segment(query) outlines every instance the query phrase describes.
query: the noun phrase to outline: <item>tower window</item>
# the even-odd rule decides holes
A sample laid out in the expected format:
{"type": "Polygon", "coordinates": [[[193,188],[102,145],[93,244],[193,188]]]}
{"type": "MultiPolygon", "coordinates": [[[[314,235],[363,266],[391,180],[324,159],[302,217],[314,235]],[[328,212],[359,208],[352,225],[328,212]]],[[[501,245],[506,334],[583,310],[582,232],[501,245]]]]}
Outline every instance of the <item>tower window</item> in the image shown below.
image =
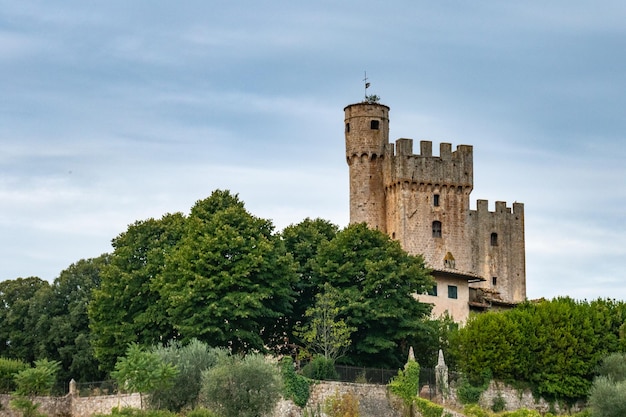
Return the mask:
{"type": "Polygon", "coordinates": [[[458,293],[457,286],[449,285],[448,286],[448,298],[453,299],[457,299],[458,297],[458,293]]]}
{"type": "Polygon", "coordinates": [[[348,123],[346,123],[345,128],[346,133],[349,133],[350,131],[350,124],[348,123]]]}
{"type": "Polygon", "coordinates": [[[492,277],[492,285],[495,286],[497,285],[497,277],[492,277]]]}
{"type": "Polygon", "coordinates": [[[379,128],[379,121],[377,120],[371,120],[370,126],[372,130],[378,130],[379,128]]]}
{"type": "Polygon", "coordinates": [[[442,223],[439,221],[433,221],[432,226],[432,234],[433,238],[441,238],[442,236],[442,223]]]}
{"type": "Polygon", "coordinates": [[[491,233],[490,242],[491,246],[498,246],[498,234],[494,232],[495,233],[491,233]]]}
{"type": "Polygon", "coordinates": [[[433,204],[436,208],[437,207],[440,205],[440,195],[438,194],[434,194],[433,197],[433,204]]]}

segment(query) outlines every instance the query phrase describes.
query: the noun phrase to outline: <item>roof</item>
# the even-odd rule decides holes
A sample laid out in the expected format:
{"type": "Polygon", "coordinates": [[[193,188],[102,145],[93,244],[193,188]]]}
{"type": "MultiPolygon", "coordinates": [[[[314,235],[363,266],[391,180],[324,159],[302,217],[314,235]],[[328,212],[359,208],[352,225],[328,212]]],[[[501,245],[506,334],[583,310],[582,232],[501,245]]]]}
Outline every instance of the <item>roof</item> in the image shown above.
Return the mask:
{"type": "Polygon", "coordinates": [[[451,269],[432,269],[432,273],[435,277],[437,275],[466,280],[469,283],[482,282],[487,280],[480,276],[471,272],[457,270],[451,269]]]}

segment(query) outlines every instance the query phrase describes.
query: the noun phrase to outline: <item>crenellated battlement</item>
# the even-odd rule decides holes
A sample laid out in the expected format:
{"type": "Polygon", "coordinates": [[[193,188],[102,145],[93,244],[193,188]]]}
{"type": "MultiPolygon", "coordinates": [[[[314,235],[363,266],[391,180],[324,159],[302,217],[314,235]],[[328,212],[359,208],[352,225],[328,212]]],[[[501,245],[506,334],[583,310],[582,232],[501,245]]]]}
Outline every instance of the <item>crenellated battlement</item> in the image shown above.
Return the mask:
{"type": "Polygon", "coordinates": [[[479,215],[487,213],[496,214],[511,214],[523,218],[524,212],[524,204],[515,202],[513,203],[512,207],[508,207],[506,202],[502,201],[495,201],[495,211],[489,211],[489,200],[479,199],[477,202],[477,210],[470,210],[470,216],[473,213],[479,214],[479,215]]]}
{"type": "Polygon", "coordinates": [[[402,181],[435,183],[443,185],[460,186],[464,188],[473,187],[473,147],[469,145],[458,145],[454,152],[450,143],[440,143],[439,156],[433,156],[431,141],[420,141],[420,154],[413,154],[413,139],[402,138],[397,140],[395,144],[387,144],[385,151],[386,164],[388,171],[386,181],[388,185],[402,181]]]}

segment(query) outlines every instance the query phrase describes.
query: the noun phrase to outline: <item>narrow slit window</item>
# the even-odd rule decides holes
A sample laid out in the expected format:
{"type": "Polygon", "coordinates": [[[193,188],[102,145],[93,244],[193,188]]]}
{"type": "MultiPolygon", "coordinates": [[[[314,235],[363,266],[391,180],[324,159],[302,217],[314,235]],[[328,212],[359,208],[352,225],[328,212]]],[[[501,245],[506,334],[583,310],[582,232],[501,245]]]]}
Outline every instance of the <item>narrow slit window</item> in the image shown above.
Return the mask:
{"type": "Polygon", "coordinates": [[[372,130],[378,130],[379,128],[379,121],[377,120],[371,120],[370,126],[372,130]]]}
{"type": "Polygon", "coordinates": [[[434,194],[433,197],[433,206],[437,207],[440,206],[440,195],[438,194],[434,194]]]}
{"type": "Polygon", "coordinates": [[[490,242],[492,247],[493,246],[498,246],[498,234],[494,232],[495,233],[491,233],[490,242]]]}
{"type": "Polygon", "coordinates": [[[432,226],[432,234],[433,238],[441,238],[442,236],[442,223],[439,221],[433,221],[432,226]]]}
{"type": "Polygon", "coordinates": [[[497,285],[497,277],[492,277],[492,285],[495,286],[497,285]]]}
{"type": "Polygon", "coordinates": [[[349,133],[350,131],[350,123],[346,123],[345,125],[345,129],[346,133],[349,133]]]}

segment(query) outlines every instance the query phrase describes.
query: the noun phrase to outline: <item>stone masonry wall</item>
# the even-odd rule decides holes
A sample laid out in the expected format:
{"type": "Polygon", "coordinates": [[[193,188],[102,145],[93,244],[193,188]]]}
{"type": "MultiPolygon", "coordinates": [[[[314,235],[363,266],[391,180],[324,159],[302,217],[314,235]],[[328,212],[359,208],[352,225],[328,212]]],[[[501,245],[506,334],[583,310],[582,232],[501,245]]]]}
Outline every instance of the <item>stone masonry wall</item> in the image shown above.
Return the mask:
{"type": "MultiPolygon", "coordinates": [[[[137,408],[141,408],[141,400],[139,394],[135,393],[133,394],[125,394],[104,396],[80,397],[69,395],[62,397],[34,397],[34,403],[40,404],[38,411],[50,417],[89,417],[96,414],[110,414],[113,407],[126,408],[124,407],[137,408]]],[[[12,396],[8,395],[0,395],[0,417],[21,417],[21,413],[11,409],[9,403],[12,396]]]]}

